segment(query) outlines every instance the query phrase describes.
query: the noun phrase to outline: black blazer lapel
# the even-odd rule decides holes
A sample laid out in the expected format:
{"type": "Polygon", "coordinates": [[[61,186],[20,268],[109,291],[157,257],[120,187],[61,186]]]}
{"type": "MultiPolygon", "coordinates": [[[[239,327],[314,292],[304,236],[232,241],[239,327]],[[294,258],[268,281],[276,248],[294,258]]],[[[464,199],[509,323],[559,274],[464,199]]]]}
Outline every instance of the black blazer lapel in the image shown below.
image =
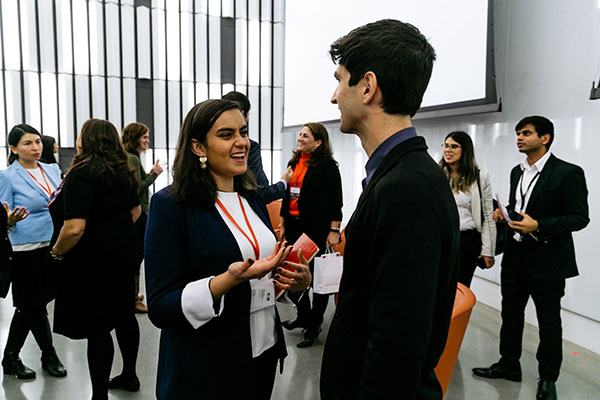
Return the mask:
{"type": "Polygon", "coordinates": [[[544,190],[546,183],[553,173],[557,158],[552,155],[551,154],[543,169],[533,189],[525,211],[528,215],[532,206],[535,206],[535,202],[542,190],[544,190]]]}

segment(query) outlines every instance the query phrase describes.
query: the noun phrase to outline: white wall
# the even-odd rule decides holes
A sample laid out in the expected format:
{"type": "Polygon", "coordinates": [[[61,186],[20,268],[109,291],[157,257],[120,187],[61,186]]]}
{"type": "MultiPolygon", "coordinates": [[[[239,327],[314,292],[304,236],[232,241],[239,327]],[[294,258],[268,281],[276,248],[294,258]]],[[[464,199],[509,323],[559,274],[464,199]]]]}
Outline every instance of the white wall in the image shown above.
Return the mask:
{"type": "MultiPolygon", "coordinates": [[[[415,121],[418,132],[427,139],[432,157],[438,160],[441,154],[440,145],[448,132],[459,129],[469,132],[474,139],[478,164],[490,173],[494,192],[499,192],[502,199],[508,198],[510,169],[524,158],[515,147],[514,124],[524,116],[537,114],[546,116],[554,121],[556,136],[551,150],[557,157],[578,164],[585,170],[588,185],[591,223],[586,229],[574,234],[580,277],[567,280],[566,294],[563,300],[564,337],[600,354],[600,297],[597,292],[600,285],[600,271],[594,246],[600,236],[599,226],[596,222],[600,215],[597,205],[600,198],[600,165],[595,159],[600,149],[600,100],[589,101],[589,93],[592,80],[598,80],[600,60],[600,0],[579,0],[567,2],[560,0],[494,0],[494,24],[497,88],[503,104],[503,112],[496,113],[415,121]]],[[[361,152],[360,143],[352,136],[341,134],[335,125],[330,130],[337,159],[342,170],[344,189],[344,223],[348,220],[360,193],[360,180],[364,175],[365,156],[361,152]]],[[[473,287],[480,301],[497,308],[500,304],[499,280],[500,272],[498,257],[496,267],[484,273],[478,272],[485,280],[476,278],[473,287]]],[[[284,132],[282,140],[283,162],[295,143],[295,133],[284,132]]],[[[527,322],[536,323],[530,306],[527,312],[527,322]]]]}

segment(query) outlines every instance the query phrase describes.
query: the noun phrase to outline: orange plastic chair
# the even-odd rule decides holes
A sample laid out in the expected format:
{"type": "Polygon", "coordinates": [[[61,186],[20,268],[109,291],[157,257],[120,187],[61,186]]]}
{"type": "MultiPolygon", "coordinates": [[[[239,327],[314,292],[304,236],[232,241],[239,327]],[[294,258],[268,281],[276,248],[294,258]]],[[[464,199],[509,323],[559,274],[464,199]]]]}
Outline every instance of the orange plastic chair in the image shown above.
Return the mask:
{"type": "Polygon", "coordinates": [[[278,240],[281,240],[280,230],[281,222],[280,212],[282,200],[276,200],[266,205],[269,215],[270,221],[275,232],[278,240]]]}
{"type": "Polygon", "coordinates": [[[465,334],[472,310],[475,304],[476,300],[475,296],[471,290],[458,282],[456,295],[451,319],[446,346],[435,369],[436,375],[442,387],[444,395],[446,394],[460,349],[465,334]]]}

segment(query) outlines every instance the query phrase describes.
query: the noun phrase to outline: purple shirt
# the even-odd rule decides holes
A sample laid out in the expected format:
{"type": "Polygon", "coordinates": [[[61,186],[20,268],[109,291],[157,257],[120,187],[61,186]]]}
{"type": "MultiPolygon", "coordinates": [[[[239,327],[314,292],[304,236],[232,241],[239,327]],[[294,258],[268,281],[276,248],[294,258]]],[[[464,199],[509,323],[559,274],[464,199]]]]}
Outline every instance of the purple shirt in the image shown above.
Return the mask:
{"type": "Polygon", "coordinates": [[[388,138],[377,147],[365,165],[367,176],[362,182],[363,190],[365,189],[374,173],[387,155],[393,148],[404,141],[417,136],[416,129],[413,127],[409,127],[397,132],[388,138]]]}

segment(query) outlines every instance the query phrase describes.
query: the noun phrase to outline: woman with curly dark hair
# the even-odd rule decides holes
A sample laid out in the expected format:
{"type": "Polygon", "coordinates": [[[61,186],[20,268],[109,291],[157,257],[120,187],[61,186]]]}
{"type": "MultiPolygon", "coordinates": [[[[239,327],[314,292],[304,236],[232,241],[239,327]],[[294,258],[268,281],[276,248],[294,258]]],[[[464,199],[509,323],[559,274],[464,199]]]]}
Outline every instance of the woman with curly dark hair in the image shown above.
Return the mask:
{"type": "Polygon", "coordinates": [[[108,121],[92,119],[84,123],[77,143],[80,148],[50,208],[55,226],[55,242],[50,252],[57,277],[56,298],[54,320],[54,331],[72,339],[87,339],[88,364],[93,391],[92,399],[108,399],[108,386],[114,351],[113,341],[110,332],[116,328],[125,334],[117,334],[124,362],[122,380],[140,387],[135,372],[135,363],[139,341],[139,329],[134,313],[134,273],[137,266],[138,246],[137,233],[134,222],[140,215],[136,178],[129,166],[127,157],[114,126],[108,121]]]}

